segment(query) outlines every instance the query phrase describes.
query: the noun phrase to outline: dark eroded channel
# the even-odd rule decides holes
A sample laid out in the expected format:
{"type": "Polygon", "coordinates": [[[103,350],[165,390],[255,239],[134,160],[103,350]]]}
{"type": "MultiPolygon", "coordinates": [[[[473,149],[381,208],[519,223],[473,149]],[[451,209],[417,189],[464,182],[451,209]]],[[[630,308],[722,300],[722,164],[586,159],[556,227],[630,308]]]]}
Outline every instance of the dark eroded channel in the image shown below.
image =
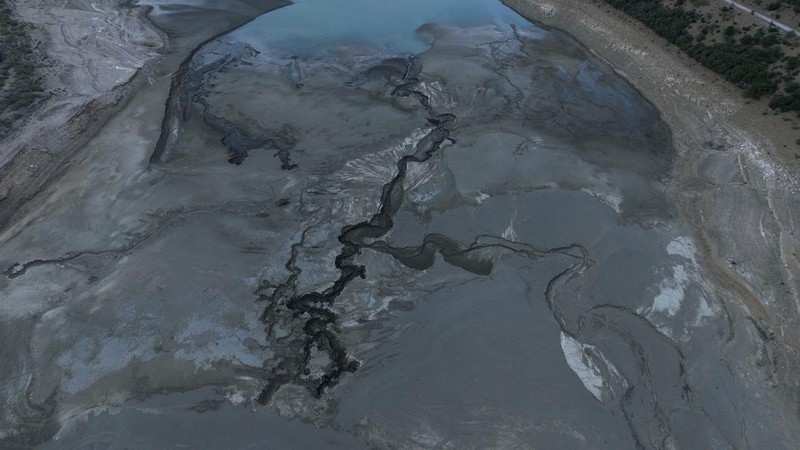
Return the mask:
{"type": "MultiPolygon", "coordinates": [[[[117,417],[103,411],[75,433],[63,432],[57,443],[95,442],[101,428],[118,429],[141,447],[166,442],[205,446],[221,445],[218,427],[204,426],[210,414],[224,424],[243,413],[231,404],[263,410],[264,422],[237,418],[235,434],[264,440],[274,435],[285,446],[331,445],[391,448],[773,448],[790,445],[778,421],[760,420],[772,414],[737,357],[766,351],[757,335],[735,332],[741,325],[721,301],[685,224],[675,215],[669,179],[673,152],[669,132],[654,108],[608,67],[567,36],[528,23],[496,1],[443,1],[305,0],[269,13],[233,32],[204,44],[186,64],[175,83],[148,182],[131,188],[144,210],[164,211],[142,245],[116,245],[140,274],[98,268],[101,287],[113,281],[130,322],[153,316],[150,330],[122,328],[115,336],[149,383],[137,392],[122,375],[131,364],[106,364],[90,374],[77,375],[77,360],[96,361],[105,347],[76,351],[68,343],[53,352],[62,374],[57,392],[66,403],[85,410],[101,404],[91,392],[114,392],[128,400],[117,417]],[[156,271],[146,263],[163,257],[156,280],[138,284],[148,302],[124,302],[125,290],[156,271]],[[181,403],[204,397],[197,407],[170,411],[165,391],[187,391],[211,385],[217,388],[179,395],[181,403]],[[163,424],[141,419],[155,410],[168,415],[163,424]],[[292,443],[292,435],[312,426],[322,427],[292,443]],[[186,373],[166,377],[179,360],[186,373]],[[176,420],[188,425],[170,434],[176,420]]],[[[56,264],[86,265],[109,252],[75,249],[65,256],[19,261],[6,272],[16,282],[56,264]]],[[[764,353],[765,379],[771,362],[764,353]]]]}

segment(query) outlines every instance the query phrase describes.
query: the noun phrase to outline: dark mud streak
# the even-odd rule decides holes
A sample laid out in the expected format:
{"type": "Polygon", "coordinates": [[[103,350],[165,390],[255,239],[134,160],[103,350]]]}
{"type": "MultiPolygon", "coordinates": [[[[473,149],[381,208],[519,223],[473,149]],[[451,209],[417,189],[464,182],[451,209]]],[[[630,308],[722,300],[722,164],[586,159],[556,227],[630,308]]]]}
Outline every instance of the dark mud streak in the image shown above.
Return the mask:
{"type": "MultiPolygon", "coordinates": [[[[482,235],[466,246],[442,234],[427,234],[419,246],[395,247],[383,239],[394,227],[393,219],[403,204],[405,196],[404,183],[410,163],[426,163],[450,140],[457,118],[454,114],[436,112],[429,97],[419,88],[421,70],[414,57],[403,60],[397,58],[385,61],[360,75],[367,78],[380,74],[396,84],[391,96],[414,98],[427,112],[429,125],[435,127],[415,146],[414,153],[400,158],[396,164],[398,174],[383,186],[378,212],[366,221],[343,227],[337,239],[343,246],[333,262],[339,276],[324,290],[298,293],[296,284],[302,272],[297,260],[310,232],[316,225],[306,228],[298,241],[292,245],[290,257],[285,266],[290,275],[280,284],[263,283],[256,293],[259,299],[267,303],[258,319],[265,324],[268,336],[275,335],[276,317],[284,310],[292,316],[290,336],[286,338],[284,348],[276,354],[276,363],[266,376],[266,380],[257,401],[267,404],[280,388],[288,384],[302,386],[317,398],[338,383],[344,374],[356,371],[360,364],[350,356],[346,346],[339,336],[338,316],[332,307],[350,283],[358,278],[366,278],[366,267],[355,262],[356,258],[364,248],[390,255],[407,267],[417,270],[426,270],[434,265],[438,253],[446,263],[481,276],[491,276],[494,263],[481,252],[493,249],[532,259],[556,255],[575,261],[548,282],[545,292],[546,301],[562,332],[578,341],[586,341],[584,325],[593,322],[621,337],[630,350],[636,373],[618,402],[636,444],[640,448],[663,447],[668,445],[672,436],[669,417],[672,410],[664,411],[658,393],[666,388],[670,407],[678,405],[705,413],[701,405],[695,404],[686,376],[684,356],[680,349],[651,323],[634,311],[611,305],[580,308],[580,296],[566,304],[566,308],[577,307],[577,312],[564,309],[561,291],[593,266],[589,251],[579,244],[544,250],[496,236],[482,235]],[[680,382],[668,388],[657,387],[657,374],[651,373],[651,364],[646,347],[655,343],[666,344],[670,354],[660,356],[675,364],[680,382]],[[644,323],[647,335],[656,337],[643,343],[623,325],[629,321],[644,323]],[[312,367],[322,353],[327,362],[323,370],[312,373],[312,367]]],[[[190,101],[203,106],[203,115],[210,123],[227,132],[224,142],[231,148],[232,162],[239,164],[246,156],[247,149],[236,151],[229,141],[235,138],[246,142],[249,137],[240,138],[238,129],[229,120],[211,115],[201,87],[213,72],[242,58],[228,57],[184,76],[194,84],[190,101]]],[[[523,93],[503,71],[508,68],[499,62],[509,40],[486,43],[498,65],[494,70],[518,94],[507,101],[520,107],[523,93]]],[[[291,164],[288,152],[281,154],[282,147],[292,148],[292,138],[254,141],[248,145],[269,145],[278,149],[284,168],[291,164]]],[[[288,65],[289,75],[297,90],[303,87],[303,70],[295,60],[288,65]]],[[[567,126],[559,124],[555,113],[551,113],[553,122],[568,130],[567,126]]],[[[523,153],[526,143],[521,143],[514,153],[523,153]]],[[[170,130],[163,128],[162,135],[170,130]]]]}
{"type": "MultiPolygon", "coordinates": [[[[61,257],[36,259],[21,263],[17,262],[6,269],[3,273],[7,278],[12,279],[25,275],[29,269],[41,266],[65,263],[86,256],[103,256],[108,255],[116,257],[128,253],[166,229],[186,219],[191,215],[208,214],[216,212],[231,213],[242,216],[256,216],[260,217],[264,215],[265,208],[272,201],[255,202],[235,200],[218,206],[200,206],[192,208],[172,210],[153,213],[150,215],[155,219],[155,223],[148,226],[144,230],[132,235],[132,239],[127,243],[115,248],[100,250],[88,250],[67,252],[61,257]]],[[[280,201],[276,206],[281,207],[280,201]]]]}
{"type": "MultiPolygon", "coordinates": [[[[278,6],[268,9],[259,14],[254,14],[252,18],[232,29],[224,31],[202,42],[190,52],[181,64],[172,81],[162,122],[159,138],[149,160],[149,164],[152,165],[165,162],[169,157],[179,141],[181,134],[182,123],[187,118],[189,106],[193,98],[200,89],[205,72],[194,74],[193,60],[206,45],[230,33],[251,23],[263,14],[271,10],[290,5],[289,0],[278,6]]],[[[232,163],[237,163],[234,157],[232,163]]]]}
{"type": "Polygon", "coordinates": [[[291,297],[282,302],[280,296],[296,281],[298,273],[294,261],[297,247],[293,247],[292,256],[286,267],[293,273],[274,293],[264,299],[270,301],[261,318],[266,323],[269,319],[269,308],[273,309],[281,302],[297,316],[308,316],[303,326],[304,337],[302,345],[304,357],[282,364],[269,378],[257,401],[265,404],[282,385],[292,382],[304,385],[317,397],[336,384],[345,372],[354,372],[360,364],[348,356],[347,350],[335,331],[337,316],[328,306],[334,303],[353,279],[366,277],[366,267],[355,263],[354,259],[367,244],[363,240],[381,238],[393,228],[392,217],[396,214],[404,199],[404,182],[410,162],[422,163],[430,159],[450,137],[450,129],[456,117],[451,114],[436,114],[430,104],[428,97],[421,92],[413,89],[419,80],[410,80],[395,89],[393,96],[411,96],[417,99],[429,113],[429,122],[436,127],[417,144],[414,154],[405,156],[397,162],[398,174],[383,187],[379,211],[368,221],[344,227],[338,239],[343,246],[334,263],[340,274],[330,287],[321,292],[311,292],[291,297]],[[319,380],[302,381],[302,376],[309,372],[308,365],[314,348],[326,354],[332,363],[319,380]]]}
{"type": "Polygon", "coordinates": [[[510,55],[502,49],[514,40],[521,41],[521,37],[517,26],[512,24],[511,27],[514,35],[502,40],[484,43],[478,46],[489,46],[493,61],[498,65],[492,70],[517,92],[512,102],[516,107],[521,105],[525,98],[525,94],[521,88],[511,81],[508,75],[502,72],[511,66],[503,61],[503,56],[510,55]]]}
{"type": "Polygon", "coordinates": [[[346,348],[338,336],[336,327],[337,317],[330,307],[353,280],[366,277],[366,267],[355,263],[354,259],[364,248],[389,254],[408,267],[418,270],[424,270],[434,265],[436,253],[440,254],[447,263],[479,275],[487,276],[492,273],[493,264],[489,259],[470,256],[482,250],[501,249],[533,258],[554,254],[561,254],[580,261],[556,278],[573,277],[573,272],[582,271],[591,264],[587,250],[578,244],[546,250],[539,250],[527,244],[510,241],[496,236],[482,235],[467,247],[446,236],[438,234],[427,235],[419,247],[395,247],[382,240],[367,242],[384,236],[394,227],[393,218],[403,204],[405,195],[403,184],[411,163],[424,163],[434,156],[448,140],[454,142],[450,134],[457,117],[449,113],[440,114],[435,111],[428,96],[417,88],[420,80],[408,76],[420,70],[415,69],[415,61],[411,59],[404,73],[403,82],[393,90],[392,96],[415,98],[428,112],[428,123],[436,127],[416,144],[414,153],[403,157],[396,163],[397,173],[383,188],[378,212],[367,221],[343,227],[338,239],[343,246],[334,263],[340,274],[330,287],[320,292],[312,292],[296,295],[295,284],[301,272],[296,263],[296,258],[310,228],[305,230],[300,241],[292,246],[291,256],[285,267],[292,274],[280,285],[266,284],[257,292],[260,300],[268,302],[259,319],[268,326],[267,332],[272,333],[272,316],[279,307],[284,306],[296,316],[306,318],[302,328],[304,337],[294,350],[303,350],[300,354],[289,352],[270,374],[257,401],[267,404],[280,387],[290,383],[304,386],[316,397],[338,383],[343,374],[357,370],[359,363],[348,356],[346,348]],[[326,354],[331,363],[319,379],[307,378],[310,373],[309,363],[314,349],[326,354]],[[491,238],[495,242],[482,242],[491,238]]]}
{"type": "Polygon", "coordinates": [[[23,263],[15,263],[2,273],[10,279],[16,278],[25,274],[29,269],[41,266],[64,263],[86,256],[120,255],[131,251],[143,242],[147,240],[157,233],[158,229],[156,229],[137,237],[130,242],[120,247],[106,250],[90,250],[74,252],[68,252],[60,257],[49,259],[36,259],[23,263]]]}
{"type": "Polygon", "coordinates": [[[293,274],[270,295],[261,294],[260,298],[269,302],[260,319],[268,324],[271,312],[281,303],[295,315],[308,317],[303,326],[302,357],[292,357],[290,361],[284,361],[270,376],[258,399],[262,403],[267,403],[275,392],[284,384],[293,383],[304,385],[315,395],[319,396],[328,388],[336,384],[344,373],[355,371],[360,364],[348,356],[347,350],[336,333],[336,315],[328,306],[334,303],[352,280],[366,277],[366,267],[356,264],[353,259],[368,245],[363,240],[381,238],[393,228],[392,218],[401,206],[404,198],[403,182],[407,174],[409,162],[421,163],[430,159],[450,137],[450,130],[456,116],[450,114],[436,114],[430,104],[428,97],[413,87],[420,81],[411,79],[394,89],[392,96],[413,97],[419,101],[429,114],[428,122],[436,127],[418,143],[414,154],[405,156],[397,162],[398,174],[383,187],[379,211],[368,221],[344,227],[338,239],[343,246],[334,263],[340,274],[330,287],[321,292],[311,292],[285,298],[287,291],[292,291],[300,270],[295,265],[298,245],[293,246],[292,255],[286,267],[293,274]],[[332,363],[319,380],[310,380],[303,382],[302,378],[309,372],[308,364],[314,348],[326,354],[332,363]]]}
{"type": "Polygon", "coordinates": [[[211,126],[224,132],[222,142],[228,149],[229,154],[228,162],[239,165],[246,159],[250,150],[262,147],[276,149],[275,157],[279,158],[282,170],[291,170],[297,168],[297,164],[292,162],[291,152],[299,140],[296,136],[296,130],[288,125],[282,126],[278,131],[268,133],[263,136],[253,135],[242,130],[233,122],[224,117],[213,114],[206,98],[208,92],[201,87],[207,85],[212,75],[230,66],[234,66],[238,63],[247,64],[246,58],[259,54],[256,50],[246,46],[237,54],[227,53],[224,58],[197,69],[192,70],[188,76],[192,81],[191,87],[194,92],[190,100],[202,107],[202,116],[211,126]]]}
{"type": "MultiPolygon", "coordinates": [[[[668,413],[661,408],[649,363],[648,353],[637,340],[622,325],[617,325],[606,317],[602,317],[603,326],[613,331],[627,344],[638,367],[637,371],[640,376],[637,382],[631,384],[619,403],[628,425],[638,446],[645,448],[670,448],[668,441],[672,433],[669,426],[668,413]],[[648,421],[637,420],[634,409],[640,404],[647,404],[652,416],[648,421]]],[[[593,312],[599,312],[605,309],[615,310],[632,319],[641,321],[652,331],[654,336],[661,338],[672,349],[676,352],[679,364],[681,387],[688,401],[691,402],[691,391],[685,379],[685,371],[684,358],[682,352],[647,320],[629,309],[615,305],[603,305],[593,308],[581,315],[588,316],[593,312]]],[[[663,359],[667,359],[664,355],[660,355],[663,359]]]]}
{"type": "Polygon", "coordinates": [[[465,247],[452,238],[439,234],[428,234],[423,239],[423,243],[419,246],[405,247],[395,247],[384,241],[377,241],[365,246],[372,250],[388,254],[392,256],[406,266],[418,270],[425,270],[433,266],[436,254],[440,254],[445,262],[475,274],[486,276],[491,275],[494,266],[491,261],[480,256],[470,257],[472,253],[488,250],[497,250],[509,252],[532,259],[538,259],[551,255],[557,254],[580,260],[579,266],[590,261],[588,254],[582,246],[576,244],[571,246],[542,250],[533,247],[525,243],[509,240],[495,235],[479,235],[470,245],[465,247]],[[571,250],[579,250],[581,255],[573,254],[571,250]],[[482,242],[486,238],[495,242],[482,242]]]}

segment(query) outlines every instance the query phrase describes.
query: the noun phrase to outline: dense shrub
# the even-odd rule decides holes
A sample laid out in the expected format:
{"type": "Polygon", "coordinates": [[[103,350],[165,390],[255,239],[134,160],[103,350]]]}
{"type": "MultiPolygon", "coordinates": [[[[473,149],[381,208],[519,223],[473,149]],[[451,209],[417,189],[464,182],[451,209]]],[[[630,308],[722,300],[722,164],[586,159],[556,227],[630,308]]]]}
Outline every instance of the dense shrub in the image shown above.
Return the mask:
{"type": "MultiPolygon", "coordinates": [[[[711,30],[708,25],[701,26],[696,39],[690,32],[691,26],[697,22],[706,23],[696,12],[684,10],[682,2],[677,2],[670,8],[661,0],[605,0],[610,4],[638,20],[705,66],[741,88],[747,97],[757,99],[771,94],[770,107],[784,111],[792,110],[800,112],[800,85],[794,82],[795,71],[800,68],[800,58],[794,56],[785,58],[781,47],[786,38],[773,29],[766,32],[761,28],[751,34],[742,34],[732,25],[724,29],[725,43],[708,42],[707,35],[711,30]],[[782,75],[780,61],[788,74],[782,75]],[[780,93],[782,85],[784,93],[780,93]]],[[[780,2],[775,2],[768,7],[777,10],[784,5],[780,2]]],[[[786,0],[790,4],[800,9],[800,0],[786,0]]],[[[743,29],[744,33],[749,33],[749,29],[743,29]]]]}
{"type": "Polygon", "coordinates": [[[770,65],[780,60],[784,54],[777,48],[760,48],[739,43],[721,43],[707,46],[702,44],[698,44],[689,49],[688,54],[708,68],[720,74],[727,80],[744,89],[746,96],[757,99],[764,95],[775,92],[778,86],[776,73],[770,71],[770,65]]]}
{"type": "Polygon", "coordinates": [[[670,8],[665,7],[660,0],[606,0],[613,6],[625,12],[640,21],[653,30],[658,34],[673,43],[677,42],[683,37],[688,35],[688,27],[699,19],[697,14],[684,10],[682,7],[670,8]]]}

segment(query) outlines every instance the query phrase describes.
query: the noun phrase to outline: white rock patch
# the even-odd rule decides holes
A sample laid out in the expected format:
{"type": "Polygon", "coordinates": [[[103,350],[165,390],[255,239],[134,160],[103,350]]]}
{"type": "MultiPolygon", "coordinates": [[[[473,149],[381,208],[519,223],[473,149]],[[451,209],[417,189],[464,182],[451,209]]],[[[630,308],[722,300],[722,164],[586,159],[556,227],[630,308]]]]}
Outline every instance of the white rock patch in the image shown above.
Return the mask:
{"type": "Polygon", "coordinates": [[[620,375],[615,366],[609,361],[604,356],[595,346],[581,343],[562,331],[561,336],[561,345],[567,364],[578,377],[584,386],[597,400],[603,401],[603,393],[610,390],[613,394],[613,389],[608,381],[604,379],[601,365],[605,367],[606,373],[627,388],[627,383],[620,375]]]}
{"type": "Polygon", "coordinates": [[[672,277],[666,279],[661,282],[659,294],[655,298],[651,308],[651,312],[666,314],[673,317],[679,310],[684,299],[686,287],[689,281],[689,276],[684,265],[677,265],[672,268],[672,277]]]}

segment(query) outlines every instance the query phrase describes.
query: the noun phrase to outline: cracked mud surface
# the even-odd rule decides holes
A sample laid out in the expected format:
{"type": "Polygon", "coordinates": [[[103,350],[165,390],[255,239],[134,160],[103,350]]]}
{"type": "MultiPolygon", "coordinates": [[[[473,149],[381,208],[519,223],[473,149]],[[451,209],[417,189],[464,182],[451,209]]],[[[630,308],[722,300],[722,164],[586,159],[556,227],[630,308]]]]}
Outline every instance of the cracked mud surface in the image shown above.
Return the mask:
{"type": "MultiPolygon", "coordinates": [[[[448,16],[452,1],[388,17],[409,30],[367,26],[364,34],[343,35],[309,26],[305,36],[287,33],[280,24],[322,21],[325,5],[309,0],[269,13],[239,30],[203,45],[186,63],[165,103],[166,86],[139,95],[80,155],[84,159],[35,200],[27,216],[0,235],[2,338],[20,345],[3,347],[1,379],[7,406],[0,417],[0,438],[13,445],[53,439],[46,447],[100,445],[111,448],[186,445],[200,448],[239,447],[269,439],[283,447],[458,448],[788,448],[794,418],[771,406],[769,393],[774,355],[743,313],[731,307],[710,277],[687,226],[677,214],[671,181],[672,141],[656,110],[609,68],[563,34],[533,26],[497,3],[460,2],[461,16],[448,16]],[[123,155],[106,150],[123,138],[129,150],[123,155]],[[152,116],[167,103],[167,119],[152,116]]],[[[357,20],[343,12],[325,20],[357,20]]],[[[352,0],[354,11],[370,7],[352,0]]]]}

